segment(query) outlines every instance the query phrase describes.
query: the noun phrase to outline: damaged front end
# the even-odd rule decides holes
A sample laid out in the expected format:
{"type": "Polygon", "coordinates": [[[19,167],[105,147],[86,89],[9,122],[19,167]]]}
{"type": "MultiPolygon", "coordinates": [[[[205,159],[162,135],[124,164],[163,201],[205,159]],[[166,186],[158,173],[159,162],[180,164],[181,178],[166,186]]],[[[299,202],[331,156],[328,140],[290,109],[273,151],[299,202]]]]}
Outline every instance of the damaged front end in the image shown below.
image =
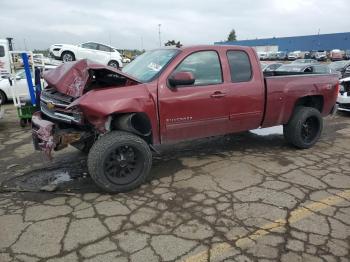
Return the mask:
{"type": "Polygon", "coordinates": [[[87,60],[82,60],[77,62],[64,64],[56,69],[48,71],[44,78],[49,85],[42,91],[40,98],[40,112],[33,113],[32,122],[32,129],[33,141],[35,149],[42,151],[51,159],[52,155],[52,150],[59,150],[66,147],[70,144],[80,149],[82,144],[87,144],[91,145],[98,135],[106,132],[108,128],[106,124],[109,120],[108,116],[99,116],[99,114],[88,114],[84,112],[79,102],[83,95],[94,89],[101,88],[112,88],[137,84],[136,80],[127,77],[119,71],[108,67],[92,63],[87,60]]]}
{"type": "Polygon", "coordinates": [[[59,150],[64,148],[71,144],[91,139],[94,137],[94,133],[89,131],[80,130],[76,128],[61,128],[55,123],[48,120],[43,119],[41,112],[35,112],[32,117],[32,133],[34,148],[37,150],[43,151],[51,160],[52,156],[52,150],[59,150]]]}

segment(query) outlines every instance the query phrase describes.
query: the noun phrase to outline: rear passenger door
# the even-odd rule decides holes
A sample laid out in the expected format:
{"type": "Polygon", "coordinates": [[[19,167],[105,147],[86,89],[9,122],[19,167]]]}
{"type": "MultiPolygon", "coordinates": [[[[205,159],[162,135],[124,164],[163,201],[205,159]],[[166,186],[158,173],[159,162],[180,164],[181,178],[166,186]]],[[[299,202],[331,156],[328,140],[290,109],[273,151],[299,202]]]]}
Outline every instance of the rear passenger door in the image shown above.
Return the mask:
{"type": "Polygon", "coordinates": [[[226,54],[230,73],[229,89],[227,99],[230,123],[230,130],[233,132],[243,131],[258,128],[263,120],[265,97],[264,84],[262,80],[262,76],[260,69],[253,51],[251,51],[249,55],[246,51],[240,50],[228,50],[226,54]],[[256,71],[253,70],[255,67],[256,71]]]}
{"type": "Polygon", "coordinates": [[[98,45],[97,43],[89,42],[81,45],[81,48],[79,48],[78,59],[89,59],[93,61],[98,62],[98,58],[97,57],[96,52],[98,52],[98,45]]]}

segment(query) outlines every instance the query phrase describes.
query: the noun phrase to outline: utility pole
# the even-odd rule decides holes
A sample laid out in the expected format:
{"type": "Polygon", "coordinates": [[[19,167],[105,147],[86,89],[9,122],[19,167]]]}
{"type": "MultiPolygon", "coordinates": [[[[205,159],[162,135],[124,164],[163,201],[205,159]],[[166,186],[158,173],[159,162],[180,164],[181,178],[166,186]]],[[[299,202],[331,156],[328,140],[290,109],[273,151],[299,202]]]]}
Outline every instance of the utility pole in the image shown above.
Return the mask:
{"type": "Polygon", "coordinates": [[[27,48],[26,39],[24,38],[23,37],[24,49],[25,51],[29,50],[27,48]]]}
{"type": "Polygon", "coordinates": [[[161,47],[161,24],[158,24],[158,28],[159,40],[159,47],[161,47]]]}

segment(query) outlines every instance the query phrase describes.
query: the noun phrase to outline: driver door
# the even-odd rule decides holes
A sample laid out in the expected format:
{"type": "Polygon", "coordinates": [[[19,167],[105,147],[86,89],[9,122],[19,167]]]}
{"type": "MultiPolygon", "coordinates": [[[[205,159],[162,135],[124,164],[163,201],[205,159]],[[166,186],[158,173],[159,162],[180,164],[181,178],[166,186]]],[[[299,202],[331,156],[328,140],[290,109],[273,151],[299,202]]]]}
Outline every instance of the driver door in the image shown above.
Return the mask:
{"type": "Polygon", "coordinates": [[[159,106],[162,140],[162,142],[174,142],[223,134],[227,131],[228,119],[228,113],[226,103],[227,86],[224,84],[221,65],[219,55],[216,51],[208,50],[191,53],[181,61],[176,68],[168,77],[172,76],[175,72],[191,72],[196,80],[193,85],[170,87],[168,82],[162,83],[159,89],[159,106]]]}

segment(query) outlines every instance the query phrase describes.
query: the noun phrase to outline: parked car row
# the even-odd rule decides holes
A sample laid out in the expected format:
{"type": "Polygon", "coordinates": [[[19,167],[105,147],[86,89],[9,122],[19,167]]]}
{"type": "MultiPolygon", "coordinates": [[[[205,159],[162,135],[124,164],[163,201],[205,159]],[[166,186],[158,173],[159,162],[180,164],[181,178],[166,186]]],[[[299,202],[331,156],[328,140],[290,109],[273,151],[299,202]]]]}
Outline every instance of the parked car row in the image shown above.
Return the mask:
{"type": "Polygon", "coordinates": [[[337,71],[340,76],[340,78],[343,78],[350,77],[350,61],[346,60],[342,60],[340,61],[336,61],[329,64],[329,67],[334,70],[337,71]]]}
{"type": "MultiPolygon", "coordinates": [[[[342,73],[338,70],[336,70],[334,64],[331,68],[328,64],[322,64],[315,60],[311,59],[299,59],[290,63],[270,62],[261,62],[261,68],[265,75],[281,75],[306,74],[337,74],[339,79],[343,77],[342,73]]],[[[343,71],[350,75],[350,66],[348,71],[343,71]]],[[[331,64],[339,63],[340,62],[335,62],[331,64]]],[[[344,61],[347,62],[349,61],[344,61]]],[[[349,63],[350,65],[350,60],[349,63]]]]}
{"type": "Polygon", "coordinates": [[[319,61],[325,61],[329,60],[331,61],[350,60],[350,50],[344,50],[344,51],[337,49],[333,49],[335,50],[327,51],[323,50],[301,51],[293,51],[288,53],[287,51],[269,52],[258,52],[258,57],[259,55],[260,60],[268,60],[272,61],[277,60],[286,60],[293,61],[299,59],[313,59],[319,61]]]}

